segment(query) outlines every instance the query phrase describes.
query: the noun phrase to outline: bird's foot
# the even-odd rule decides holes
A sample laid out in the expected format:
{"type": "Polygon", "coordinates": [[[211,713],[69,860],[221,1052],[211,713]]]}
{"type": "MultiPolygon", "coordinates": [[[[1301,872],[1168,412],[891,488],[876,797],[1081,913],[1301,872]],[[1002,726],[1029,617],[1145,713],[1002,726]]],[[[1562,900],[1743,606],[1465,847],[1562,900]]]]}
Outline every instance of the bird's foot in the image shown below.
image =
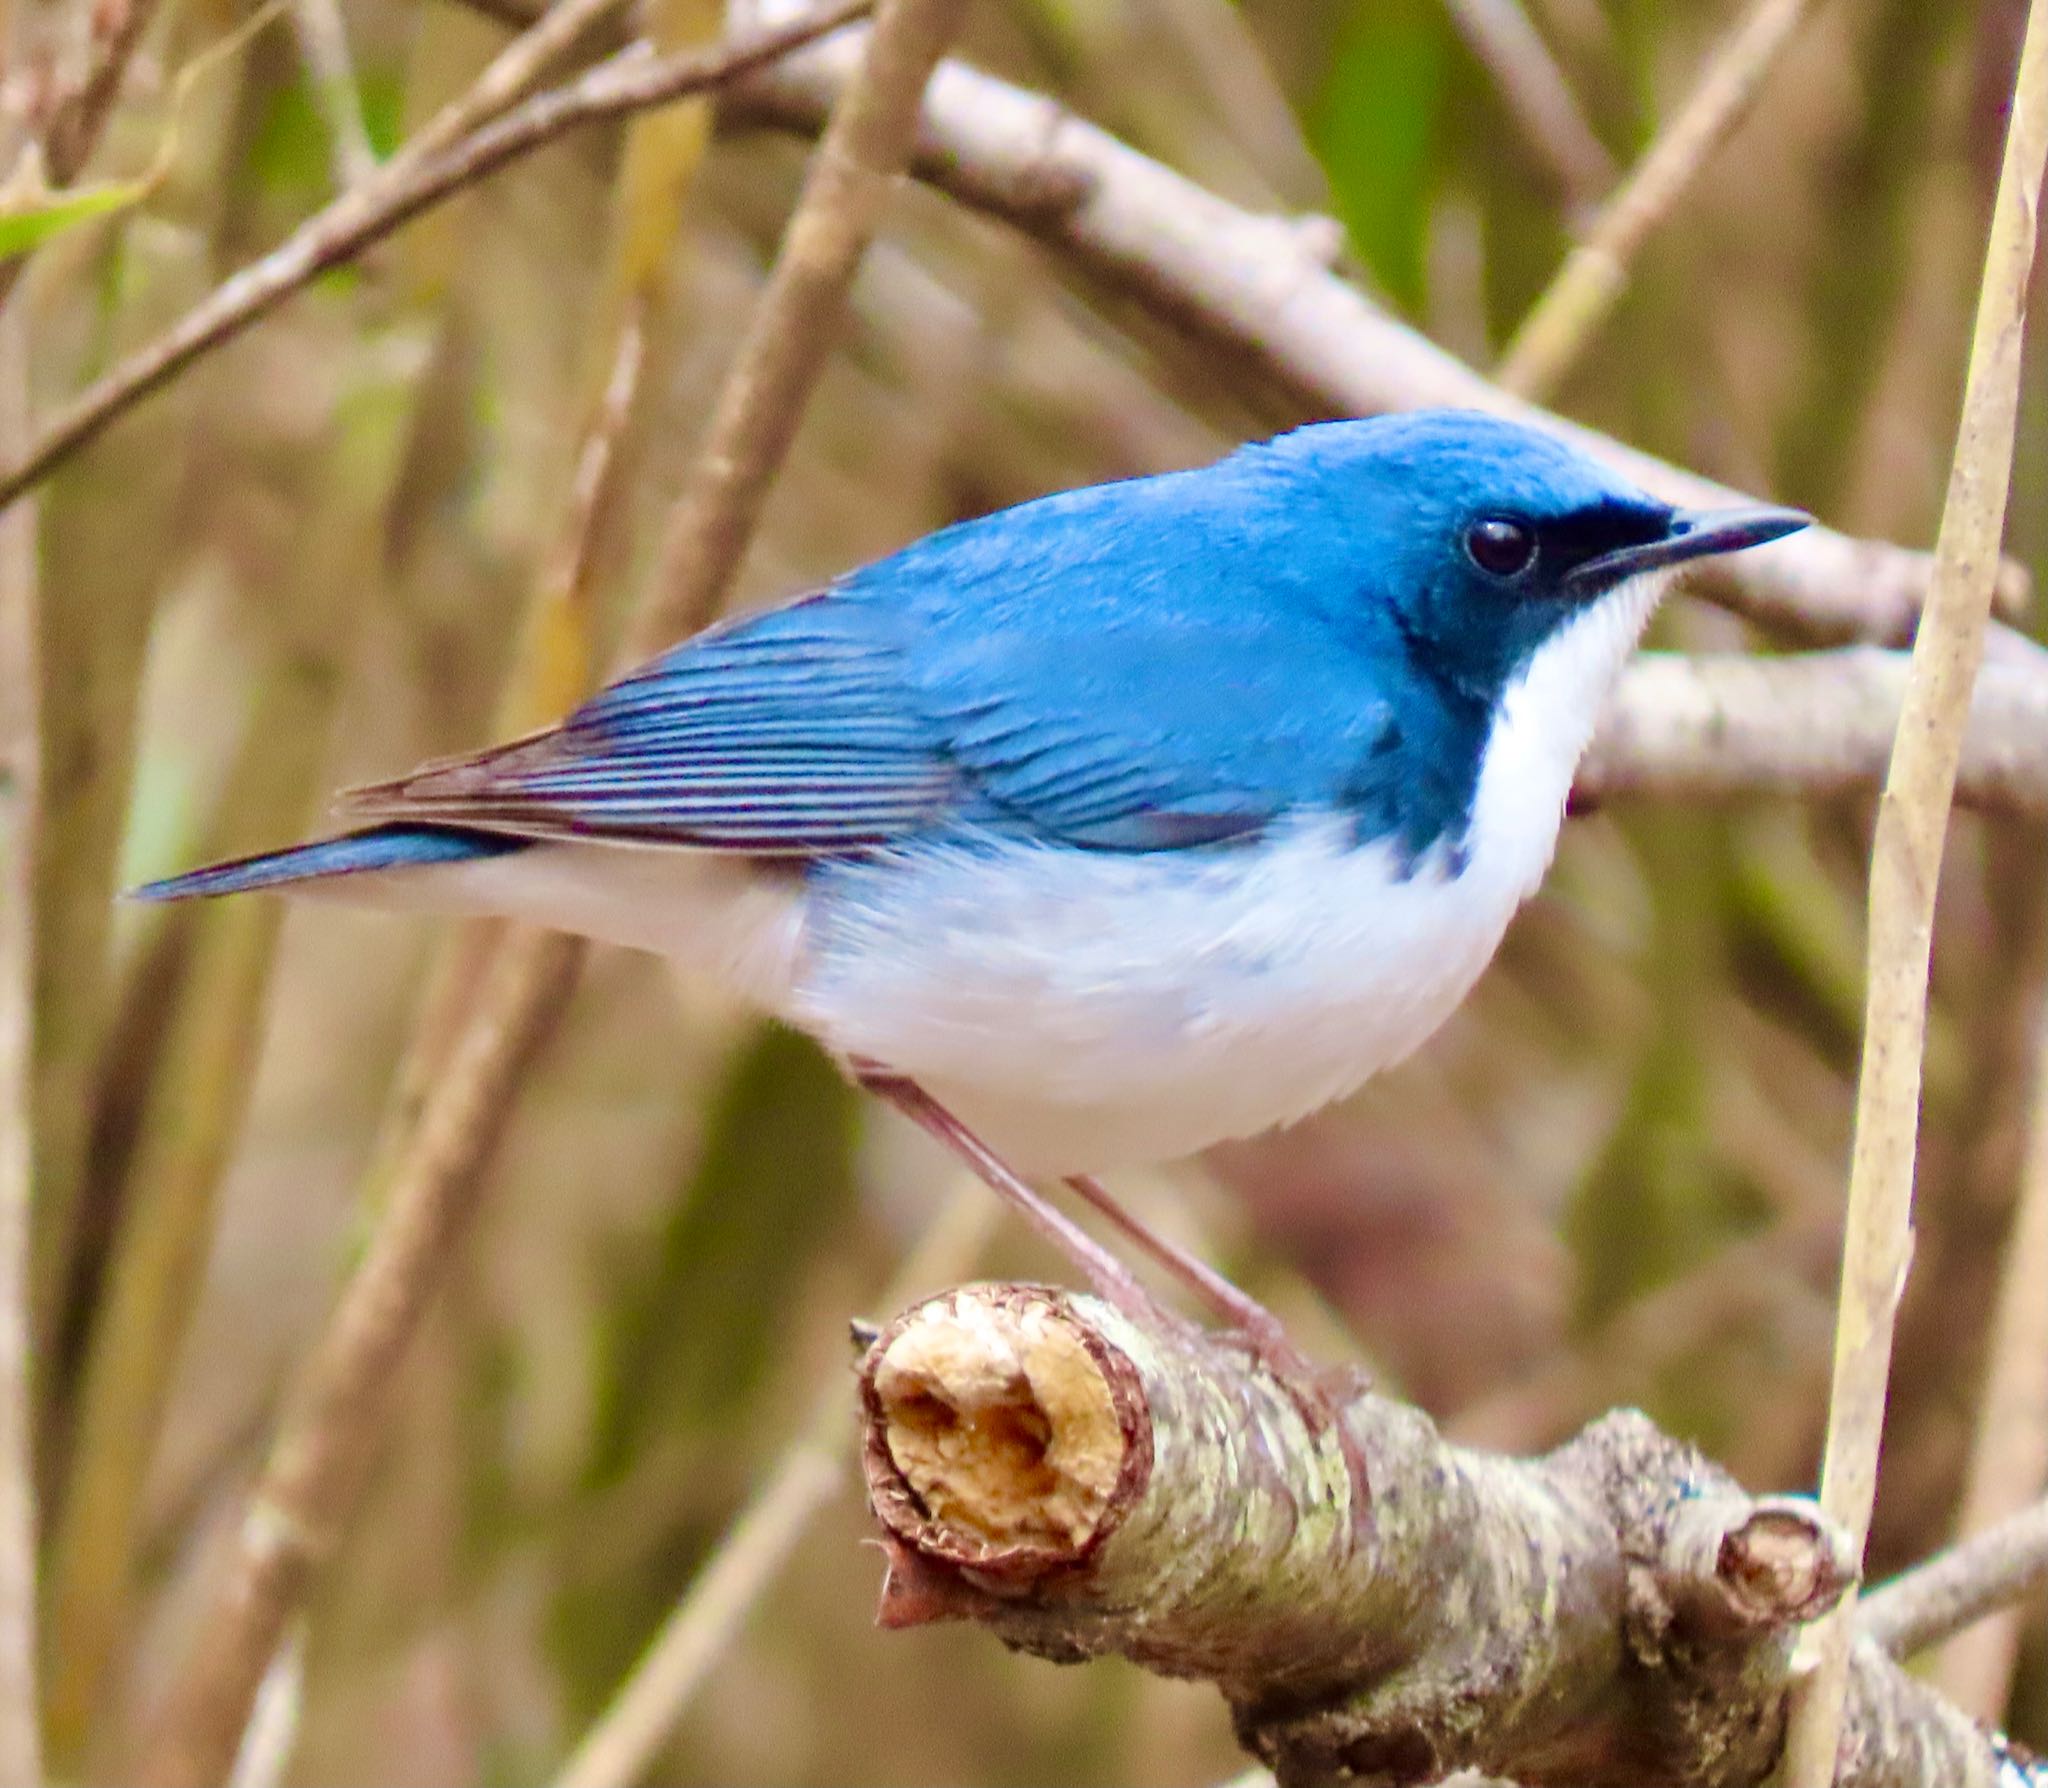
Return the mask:
{"type": "MultiPolygon", "coordinates": [[[[1342,1413],[1362,1385],[1354,1369],[1319,1367],[1294,1344],[1278,1316],[1195,1255],[1157,1233],[1125,1209],[1093,1176],[1075,1175],[1065,1183],[1124,1236],[1187,1287],[1226,1325],[1214,1339],[1243,1346],[1287,1392],[1315,1436],[1336,1435],[1349,1479],[1353,1536],[1362,1540],[1370,1531],[1371,1486],[1364,1454],[1342,1413]]],[[[1186,1338],[1202,1337],[1205,1332],[1159,1303],[1127,1266],[1054,1207],[971,1130],[913,1080],[863,1062],[856,1067],[860,1085],[894,1105],[961,1158],[1039,1234],[1075,1262],[1095,1292],[1135,1324],[1186,1338]]]]}

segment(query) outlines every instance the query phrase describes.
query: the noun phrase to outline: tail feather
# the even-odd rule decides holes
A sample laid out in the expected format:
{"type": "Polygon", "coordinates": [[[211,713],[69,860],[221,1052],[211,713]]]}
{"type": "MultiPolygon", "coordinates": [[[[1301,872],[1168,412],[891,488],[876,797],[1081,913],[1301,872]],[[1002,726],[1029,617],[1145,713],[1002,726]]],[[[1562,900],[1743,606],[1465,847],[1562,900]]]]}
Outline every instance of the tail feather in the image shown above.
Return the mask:
{"type": "Polygon", "coordinates": [[[471,829],[399,823],[375,827],[334,838],[216,864],[133,889],[132,898],[156,903],[264,890],[347,875],[470,861],[498,856],[527,848],[526,840],[471,829]]]}

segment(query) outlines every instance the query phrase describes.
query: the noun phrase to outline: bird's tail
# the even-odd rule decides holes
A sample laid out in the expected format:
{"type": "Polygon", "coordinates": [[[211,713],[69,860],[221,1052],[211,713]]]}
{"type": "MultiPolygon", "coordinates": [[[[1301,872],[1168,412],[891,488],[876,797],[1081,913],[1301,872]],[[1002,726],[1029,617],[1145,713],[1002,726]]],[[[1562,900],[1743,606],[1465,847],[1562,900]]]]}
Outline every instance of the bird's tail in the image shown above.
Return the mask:
{"type": "Polygon", "coordinates": [[[480,860],[524,849],[528,841],[470,829],[401,823],[384,825],[325,840],[212,865],[136,888],[131,897],[145,901],[164,902],[278,888],[341,877],[480,860]]]}

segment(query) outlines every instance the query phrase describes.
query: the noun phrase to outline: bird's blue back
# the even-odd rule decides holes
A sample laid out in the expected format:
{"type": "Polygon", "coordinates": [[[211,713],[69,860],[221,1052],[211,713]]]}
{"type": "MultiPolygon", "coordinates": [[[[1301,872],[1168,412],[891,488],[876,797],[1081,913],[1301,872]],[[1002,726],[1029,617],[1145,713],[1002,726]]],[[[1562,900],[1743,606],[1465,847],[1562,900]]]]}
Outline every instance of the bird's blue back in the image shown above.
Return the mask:
{"type": "Polygon", "coordinates": [[[1196,470],[1067,492],[946,529],[846,577],[818,597],[732,623],[684,644],[593,699],[555,734],[372,792],[364,810],[409,818],[651,838],[757,852],[828,856],[935,832],[1036,838],[1076,847],[1151,851],[1220,843],[1304,808],[1351,812],[1363,837],[1393,837],[1410,857],[1462,828],[1495,701],[1572,604],[1492,588],[1456,544],[1473,515],[1505,510],[1587,526],[1594,549],[1660,527],[1670,512],[1549,437],[1486,417],[1437,413],[1304,428],[1196,470]]]}

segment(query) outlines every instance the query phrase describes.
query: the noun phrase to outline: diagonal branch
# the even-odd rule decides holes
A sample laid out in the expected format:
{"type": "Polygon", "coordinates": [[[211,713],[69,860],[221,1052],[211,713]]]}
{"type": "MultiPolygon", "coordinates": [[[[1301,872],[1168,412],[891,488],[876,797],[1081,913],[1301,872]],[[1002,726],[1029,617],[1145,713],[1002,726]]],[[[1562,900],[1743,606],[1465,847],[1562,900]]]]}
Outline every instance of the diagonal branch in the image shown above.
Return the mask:
{"type": "MultiPolygon", "coordinates": [[[[1004,218],[1167,319],[1223,345],[1319,414],[1362,414],[1434,406],[1475,408],[1511,415],[1561,434],[1671,501],[1708,507],[1751,499],[1514,398],[1423,336],[1385,314],[1325,264],[1314,237],[1289,219],[1247,212],[1152,160],[1047,98],[950,61],[930,88],[915,172],[961,202],[1004,218]]],[[[1930,556],[1815,526],[1784,541],[1702,567],[1698,591],[1780,633],[1807,640],[1899,642],[1911,635],[1929,584],[1930,556]]],[[[735,88],[727,103],[734,117],[812,131],[845,81],[855,41],[823,45],[735,88]]],[[[2026,574],[2010,564],[2001,572],[2001,600],[2010,611],[2025,602],[2026,574]]],[[[1997,655],[2040,663],[2037,647],[2001,629],[1997,655]]]]}
{"type": "Polygon", "coordinates": [[[1858,1611],[1858,1626],[1892,1655],[1907,1659],[1992,1613],[2040,1593],[2048,1584],[2048,1500],[2043,1500],[1954,1545],[1868,1594],[1858,1611]]]}
{"type": "Polygon", "coordinates": [[[480,97],[484,82],[435,118],[374,181],[345,193],[301,224],[282,244],[225,279],[160,335],[128,355],[52,415],[24,452],[0,470],[0,507],[13,501],[98,435],[105,427],[202,356],[228,343],[324,271],[354,257],[410,219],[507,163],[584,123],[637,111],[733,81],[867,13],[873,0],[836,0],[818,13],[791,24],[736,38],[712,50],[656,58],[637,48],[621,52],[582,76],[500,116],[502,80],[480,97]]]}
{"type": "Polygon", "coordinates": [[[1758,0],[1715,53],[1692,93],[1621,187],[1614,193],[1515,334],[1495,374],[1506,389],[1541,399],[1555,390],[1625,291],[1630,267],[1648,237],[1667,218],[1701,170],[1749,114],[1766,79],[1812,7],[1812,0],[1758,0]]]}
{"type": "MultiPolygon", "coordinates": [[[[1354,1542],[1336,1441],[1313,1435],[1285,1391],[1239,1349],[1138,1328],[1097,1300],[1036,1285],[962,1287],[912,1308],[883,1331],[863,1363],[864,1468],[890,1562],[879,1614],[884,1627],[972,1619],[1011,1645],[1066,1663],[1115,1652],[1160,1673],[1212,1681],[1229,1701],[1240,1741],[1285,1783],[1424,1784],[1469,1769],[1537,1788],[1640,1788],[1648,1782],[1755,1788],[1774,1765],[1786,1717],[1798,1625],[1838,1601],[1853,1571],[1851,1541],[1804,1497],[1751,1498],[1719,1469],[1633,1412],[1609,1414],[1552,1455],[1523,1461],[1449,1445],[1417,1409],[1361,1392],[1343,1415],[1372,1462],[1374,1530],[1354,1542]]],[[[1854,1654],[1852,1721],[1836,1788],[2020,1788],[2048,1782],[2048,1769],[2018,1764],[1996,1740],[1866,1642],[1854,1654]]]]}

